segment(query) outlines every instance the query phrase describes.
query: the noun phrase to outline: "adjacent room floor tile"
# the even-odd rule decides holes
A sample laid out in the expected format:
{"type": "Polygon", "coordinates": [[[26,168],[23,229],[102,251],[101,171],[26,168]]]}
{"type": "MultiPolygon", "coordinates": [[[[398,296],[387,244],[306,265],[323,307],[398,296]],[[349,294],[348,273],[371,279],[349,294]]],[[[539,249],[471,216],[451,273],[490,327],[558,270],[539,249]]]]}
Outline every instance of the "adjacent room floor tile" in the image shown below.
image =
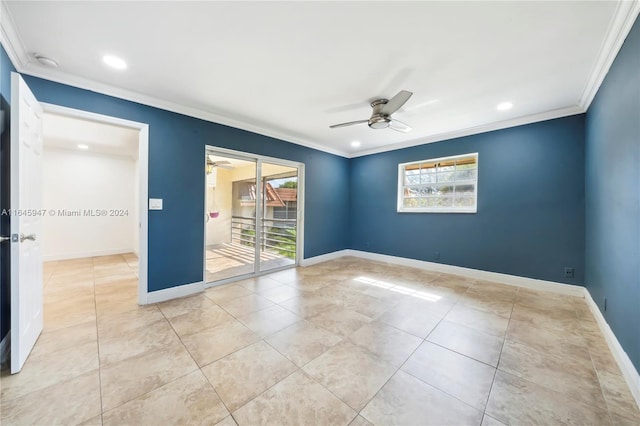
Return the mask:
{"type": "Polygon", "coordinates": [[[389,363],[398,367],[403,364],[415,349],[422,343],[422,339],[379,321],[377,321],[366,325],[350,336],[349,340],[353,343],[364,348],[389,363]]]}

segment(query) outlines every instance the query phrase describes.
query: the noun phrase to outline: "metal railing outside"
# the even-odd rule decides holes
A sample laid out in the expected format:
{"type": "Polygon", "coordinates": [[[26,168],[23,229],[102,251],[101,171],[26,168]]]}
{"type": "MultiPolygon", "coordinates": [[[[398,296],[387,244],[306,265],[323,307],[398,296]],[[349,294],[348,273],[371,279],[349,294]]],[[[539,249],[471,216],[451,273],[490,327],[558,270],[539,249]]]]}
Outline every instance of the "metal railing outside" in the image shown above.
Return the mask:
{"type": "MultiPolygon", "coordinates": [[[[297,237],[296,219],[272,219],[262,218],[260,246],[262,251],[267,250],[277,252],[287,257],[295,258],[297,237]]],[[[237,216],[232,216],[231,225],[231,239],[233,243],[254,247],[256,243],[256,218],[237,216]]]]}

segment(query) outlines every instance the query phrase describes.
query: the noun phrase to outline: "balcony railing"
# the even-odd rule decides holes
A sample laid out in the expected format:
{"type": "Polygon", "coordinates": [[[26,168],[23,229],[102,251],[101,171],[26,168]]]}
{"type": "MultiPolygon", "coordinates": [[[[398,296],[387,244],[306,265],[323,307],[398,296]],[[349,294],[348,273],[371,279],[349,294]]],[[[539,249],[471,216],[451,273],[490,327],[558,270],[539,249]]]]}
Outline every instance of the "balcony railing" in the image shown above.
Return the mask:
{"type": "MultiPolygon", "coordinates": [[[[295,219],[262,219],[260,246],[262,251],[267,250],[277,252],[284,256],[295,259],[296,252],[297,232],[295,219]]],[[[231,225],[231,234],[233,243],[254,247],[256,243],[256,219],[251,217],[232,216],[231,225]]]]}

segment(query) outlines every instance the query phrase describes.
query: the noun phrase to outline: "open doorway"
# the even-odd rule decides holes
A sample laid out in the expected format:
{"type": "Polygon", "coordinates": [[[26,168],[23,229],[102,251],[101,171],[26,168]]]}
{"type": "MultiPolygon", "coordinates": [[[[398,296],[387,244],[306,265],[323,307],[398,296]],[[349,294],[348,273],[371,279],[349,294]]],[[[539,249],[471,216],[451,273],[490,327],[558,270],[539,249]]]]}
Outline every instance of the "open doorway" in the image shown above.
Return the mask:
{"type": "Polygon", "coordinates": [[[206,282],[211,285],[227,282],[243,277],[267,272],[297,265],[302,252],[302,202],[303,164],[215,148],[208,148],[206,154],[205,231],[205,266],[206,282]]]}
{"type": "Polygon", "coordinates": [[[63,325],[97,314],[102,310],[116,310],[146,303],[147,295],[146,269],[147,239],[147,175],[148,127],[143,124],[45,104],[43,119],[42,194],[43,206],[46,210],[42,223],[44,322],[45,329],[63,325]],[[72,314],[63,302],[71,295],[77,299],[72,314]]]}

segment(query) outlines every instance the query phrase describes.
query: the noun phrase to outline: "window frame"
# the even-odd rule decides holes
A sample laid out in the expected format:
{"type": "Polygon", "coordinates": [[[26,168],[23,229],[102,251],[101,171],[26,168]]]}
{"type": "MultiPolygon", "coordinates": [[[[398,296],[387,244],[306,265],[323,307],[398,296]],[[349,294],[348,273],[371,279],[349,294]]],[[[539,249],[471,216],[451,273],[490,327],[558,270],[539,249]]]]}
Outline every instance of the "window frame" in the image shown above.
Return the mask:
{"type": "MultiPolygon", "coordinates": [[[[469,213],[473,214],[477,212],[478,184],[479,178],[478,174],[479,168],[479,152],[471,153],[414,161],[398,164],[397,199],[397,213],[469,213]],[[474,197],[474,207],[457,207],[453,206],[453,201],[451,206],[443,207],[403,207],[404,193],[404,189],[413,185],[405,185],[406,167],[411,165],[432,162],[441,162],[455,160],[463,158],[475,157],[476,171],[474,186],[475,186],[474,197]]],[[[451,184],[455,186],[456,182],[454,179],[451,184]]]]}

